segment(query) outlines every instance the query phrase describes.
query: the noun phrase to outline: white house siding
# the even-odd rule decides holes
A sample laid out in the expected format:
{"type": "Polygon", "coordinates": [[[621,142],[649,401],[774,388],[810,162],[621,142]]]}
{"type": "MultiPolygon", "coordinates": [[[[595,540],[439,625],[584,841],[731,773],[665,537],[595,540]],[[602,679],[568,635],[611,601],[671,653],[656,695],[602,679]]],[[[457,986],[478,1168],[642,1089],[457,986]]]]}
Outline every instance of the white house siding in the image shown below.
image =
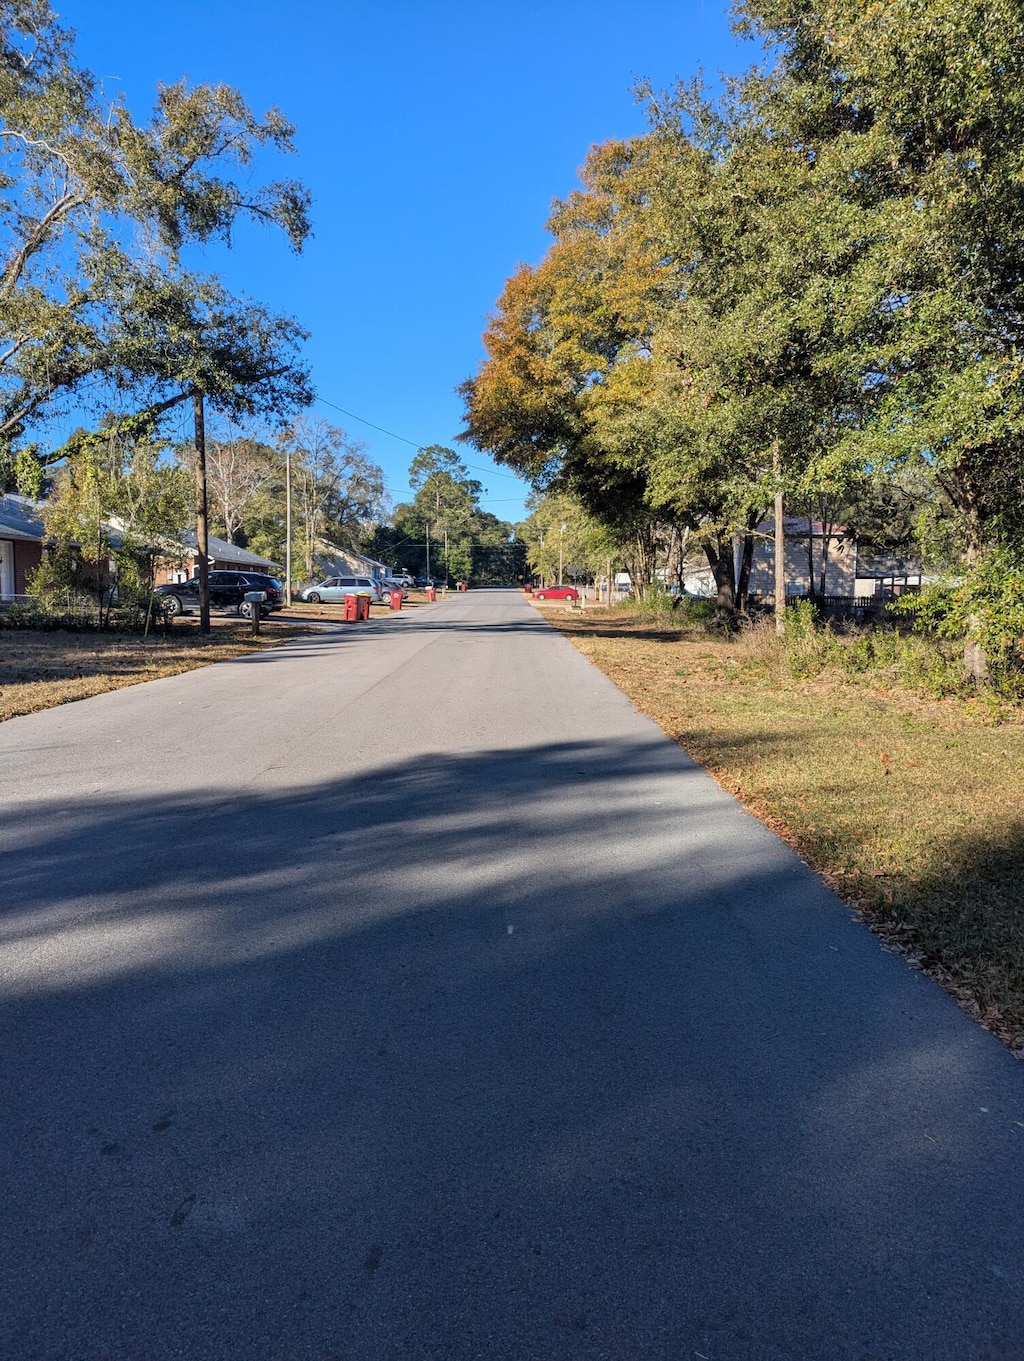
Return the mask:
{"type": "Polygon", "coordinates": [[[7,600],[13,599],[16,592],[14,560],[14,545],[12,541],[0,539],[0,599],[7,600]]]}

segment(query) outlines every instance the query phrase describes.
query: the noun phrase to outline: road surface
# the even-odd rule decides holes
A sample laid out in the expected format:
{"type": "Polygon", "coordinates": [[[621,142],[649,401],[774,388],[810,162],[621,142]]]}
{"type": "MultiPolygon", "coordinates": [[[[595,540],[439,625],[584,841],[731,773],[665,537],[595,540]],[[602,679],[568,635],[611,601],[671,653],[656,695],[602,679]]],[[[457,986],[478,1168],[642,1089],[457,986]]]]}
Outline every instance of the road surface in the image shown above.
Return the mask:
{"type": "Polygon", "coordinates": [[[89,699],[1,725],[0,1354],[4,1361],[990,1361],[1024,1360],[1024,1068],[934,986],[880,946],[788,849],[726,795],[513,591],[485,591],[185,675],[89,699]]]}

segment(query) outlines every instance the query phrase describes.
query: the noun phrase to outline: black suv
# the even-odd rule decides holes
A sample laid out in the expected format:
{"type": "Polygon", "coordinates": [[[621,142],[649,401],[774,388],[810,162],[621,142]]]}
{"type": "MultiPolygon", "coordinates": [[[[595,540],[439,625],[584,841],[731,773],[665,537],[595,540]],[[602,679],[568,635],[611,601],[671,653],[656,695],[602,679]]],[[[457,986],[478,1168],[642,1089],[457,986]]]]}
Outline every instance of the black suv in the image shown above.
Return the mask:
{"type": "MultiPolygon", "coordinates": [[[[284,593],[281,583],[274,578],[261,573],[223,570],[214,570],[209,573],[209,597],[211,609],[237,612],[247,618],[251,612],[251,605],[244,600],[245,593],[262,590],[268,597],[261,607],[264,614],[284,606],[284,593]]],[[[187,612],[199,612],[199,581],[196,577],[187,582],[162,585],[154,590],[154,603],[165,615],[172,616],[187,612]]]]}

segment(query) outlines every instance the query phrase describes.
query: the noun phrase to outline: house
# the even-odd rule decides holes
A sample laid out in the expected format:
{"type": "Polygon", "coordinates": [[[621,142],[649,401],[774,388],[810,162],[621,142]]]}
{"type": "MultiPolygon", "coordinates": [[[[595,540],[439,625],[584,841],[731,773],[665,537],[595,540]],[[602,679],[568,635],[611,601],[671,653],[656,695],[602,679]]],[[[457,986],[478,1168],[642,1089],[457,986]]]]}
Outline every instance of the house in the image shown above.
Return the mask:
{"type": "Polygon", "coordinates": [[[863,552],[859,555],[855,593],[858,597],[897,596],[909,590],[919,590],[923,583],[922,562],[892,553],[878,552],[863,552]]]}
{"type": "Polygon", "coordinates": [[[41,562],[44,542],[46,537],[41,515],[41,504],[28,498],[12,494],[0,496],[0,600],[10,601],[27,593],[29,578],[41,562]]]}
{"type": "MultiPolygon", "coordinates": [[[[786,594],[792,596],[807,595],[813,593],[853,598],[856,588],[858,554],[856,536],[842,526],[828,526],[805,517],[784,517],[786,594]],[[824,562],[824,590],[822,590],[822,568],[824,562]]],[[[775,586],[775,546],[773,521],[764,521],[756,527],[748,594],[753,598],[774,596],[775,586]]],[[[690,594],[700,596],[715,596],[716,589],[712,571],[705,558],[693,557],[685,562],[683,574],[684,589],[690,594]]],[[[741,563],[742,539],[737,535],[734,543],[735,567],[738,578],[741,563]]]]}
{"type": "MultiPolygon", "coordinates": [[[[42,517],[42,503],[14,494],[0,495],[0,601],[10,601],[27,593],[29,579],[42,560],[46,538],[42,517]]],[[[282,570],[279,564],[210,534],[208,541],[208,556],[211,569],[247,569],[278,576],[282,570]]],[[[187,530],[180,535],[182,547],[180,558],[170,551],[157,558],[155,576],[156,584],[187,580],[198,572],[197,536],[194,530],[187,530]]],[[[107,525],[107,539],[113,548],[118,547],[125,526],[113,516],[107,525]]]]}
{"type": "Polygon", "coordinates": [[[368,576],[379,579],[390,574],[387,564],[321,539],[316,544],[314,555],[315,570],[323,577],[338,575],[353,575],[368,576]]]}
{"type": "MultiPolygon", "coordinates": [[[[278,577],[283,572],[281,565],[213,535],[208,535],[208,562],[211,570],[222,569],[250,570],[278,577]]],[[[159,559],[155,575],[155,583],[160,584],[187,581],[198,573],[199,561],[197,534],[195,530],[188,530],[181,533],[182,555],[179,561],[168,556],[159,559]]]]}
{"type": "MultiPolygon", "coordinates": [[[[805,517],[784,517],[786,594],[791,595],[819,594],[829,596],[854,597],[857,574],[857,544],[855,534],[840,526],[828,526],[805,517]]],[[[775,589],[775,522],[762,522],[757,528],[750,578],[749,591],[751,596],[771,596],[775,589]]]]}

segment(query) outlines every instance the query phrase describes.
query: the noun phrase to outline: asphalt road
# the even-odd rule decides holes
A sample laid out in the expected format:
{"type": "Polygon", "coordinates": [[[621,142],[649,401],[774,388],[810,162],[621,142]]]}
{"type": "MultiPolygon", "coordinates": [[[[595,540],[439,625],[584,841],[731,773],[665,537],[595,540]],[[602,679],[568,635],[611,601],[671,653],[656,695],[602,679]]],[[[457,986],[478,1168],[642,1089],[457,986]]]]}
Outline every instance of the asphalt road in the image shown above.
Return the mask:
{"type": "Polygon", "coordinates": [[[1024,1360],[1024,1068],[934,986],[881,947],[798,859],[701,772],[514,592],[474,592],[434,607],[0,724],[0,987],[0,1358],[4,1361],[949,1361],[1024,1360]]]}

